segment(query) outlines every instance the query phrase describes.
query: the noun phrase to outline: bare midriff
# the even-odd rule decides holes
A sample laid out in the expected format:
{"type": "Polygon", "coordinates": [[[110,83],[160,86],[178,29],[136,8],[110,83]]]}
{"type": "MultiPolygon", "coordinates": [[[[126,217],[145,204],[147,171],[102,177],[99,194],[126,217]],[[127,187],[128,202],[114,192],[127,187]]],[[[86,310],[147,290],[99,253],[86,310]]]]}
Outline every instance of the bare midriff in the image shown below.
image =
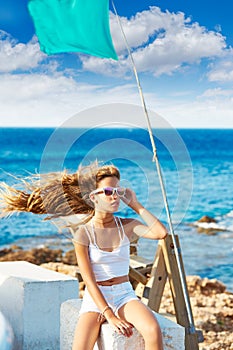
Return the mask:
{"type": "Polygon", "coordinates": [[[98,281],[97,284],[103,286],[109,286],[117,284],[122,284],[120,283],[128,282],[129,280],[129,279],[128,275],[124,275],[126,276],[121,276],[112,278],[108,280],[102,281],[98,281]]]}

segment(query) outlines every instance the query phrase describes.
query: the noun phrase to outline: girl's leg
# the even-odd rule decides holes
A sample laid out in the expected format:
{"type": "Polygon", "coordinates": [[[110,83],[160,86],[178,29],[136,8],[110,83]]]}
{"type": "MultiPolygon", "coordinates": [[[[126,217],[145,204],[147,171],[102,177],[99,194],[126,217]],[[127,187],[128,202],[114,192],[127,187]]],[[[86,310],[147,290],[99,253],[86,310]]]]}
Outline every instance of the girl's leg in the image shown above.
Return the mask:
{"type": "Polygon", "coordinates": [[[93,350],[93,348],[98,337],[100,329],[101,324],[102,323],[97,320],[99,314],[95,312],[86,312],[80,316],[76,327],[75,334],[73,342],[72,350],[93,350]]]}
{"type": "Polygon", "coordinates": [[[158,323],[150,309],[139,300],[132,300],[120,308],[118,312],[119,316],[123,318],[129,322],[137,329],[144,339],[145,343],[145,350],[163,350],[163,346],[162,335],[159,324],[158,323]]]}

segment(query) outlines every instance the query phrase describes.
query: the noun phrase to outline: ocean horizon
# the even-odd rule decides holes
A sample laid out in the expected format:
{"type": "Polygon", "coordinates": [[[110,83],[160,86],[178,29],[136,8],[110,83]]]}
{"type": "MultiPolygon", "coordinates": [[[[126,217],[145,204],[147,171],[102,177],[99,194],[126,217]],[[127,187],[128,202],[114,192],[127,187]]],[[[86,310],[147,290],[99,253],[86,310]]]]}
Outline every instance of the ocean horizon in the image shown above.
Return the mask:
{"type": "MultiPolygon", "coordinates": [[[[175,233],[179,235],[186,274],[198,275],[202,277],[217,278],[226,284],[228,290],[233,291],[233,191],[232,187],[233,167],[233,129],[153,129],[158,155],[175,233]],[[215,223],[196,223],[205,214],[215,219],[215,223]],[[205,234],[200,228],[211,229],[212,234],[205,234]]],[[[0,128],[1,141],[0,158],[0,180],[12,185],[16,182],[15,177],[24,177],[34,173],[41,173],[59,171],[66,169],[70,172],[75,172],[80,164],[88,164],[96,159],[106,163],[113,163],[120,168],[122,179],[122,185],[132,187],[136,193],[140,201],[166,224],[167,220],[158,176],[153,158],[152,150],[147,130],[139,128],[119,128],[112,128],[73,129],[65,128],[0,128]]],[[[22,213],[0,220],[0,249],[17,242],[26,247],[33,247],[45,244],[60,244],[65,249],[67,238],[59,235],[55,226],[41,217],[26,213],[22,213]]],[[[139,255],[152,259],[155,253],[156,246],[149,241],[141,239],[139,243],[139,255]]],[[[122,207],[119,215],[126,217],[134,215],[128,208],[122,207]]]]}

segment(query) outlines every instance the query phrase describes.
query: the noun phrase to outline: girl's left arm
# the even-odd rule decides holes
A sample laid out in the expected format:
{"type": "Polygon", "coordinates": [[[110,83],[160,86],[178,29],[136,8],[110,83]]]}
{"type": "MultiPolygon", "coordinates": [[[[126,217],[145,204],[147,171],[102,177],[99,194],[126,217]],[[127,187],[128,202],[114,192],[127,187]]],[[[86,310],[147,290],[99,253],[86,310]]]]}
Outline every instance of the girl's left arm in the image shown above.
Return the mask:
{"type": "Polygon", "coordinates": [[[165,226],[162,224],[160,220],[144,207],[137,199],[136,195],[131,189],[127,189],[126,194],[127,198],[123,199],[124,202],[131,208],[142,218],[146,225],[145,225],[139,222],[141,221],[134,220],[133,232],[138,236],[147,238],[152,239],[162,239],[166,238],[167,234],[167,230],[165,226]]]}

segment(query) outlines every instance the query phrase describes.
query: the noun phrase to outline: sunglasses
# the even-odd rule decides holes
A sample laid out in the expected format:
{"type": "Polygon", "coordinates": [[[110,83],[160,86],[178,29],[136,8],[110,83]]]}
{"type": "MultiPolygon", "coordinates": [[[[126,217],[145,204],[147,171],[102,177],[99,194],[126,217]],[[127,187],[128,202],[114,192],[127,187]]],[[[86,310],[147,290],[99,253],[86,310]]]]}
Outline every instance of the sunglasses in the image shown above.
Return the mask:
{"type": "Polygon", "coordinates": [[[115,194],[116,193],[119,197],[123,197],[125,194],[126,189],[121,187],[105,187],[103,188],[99,188],[91,192],[90,194],[95,194],[104,193],[106,197],[107,196],[111,196],[115,194]]]}

